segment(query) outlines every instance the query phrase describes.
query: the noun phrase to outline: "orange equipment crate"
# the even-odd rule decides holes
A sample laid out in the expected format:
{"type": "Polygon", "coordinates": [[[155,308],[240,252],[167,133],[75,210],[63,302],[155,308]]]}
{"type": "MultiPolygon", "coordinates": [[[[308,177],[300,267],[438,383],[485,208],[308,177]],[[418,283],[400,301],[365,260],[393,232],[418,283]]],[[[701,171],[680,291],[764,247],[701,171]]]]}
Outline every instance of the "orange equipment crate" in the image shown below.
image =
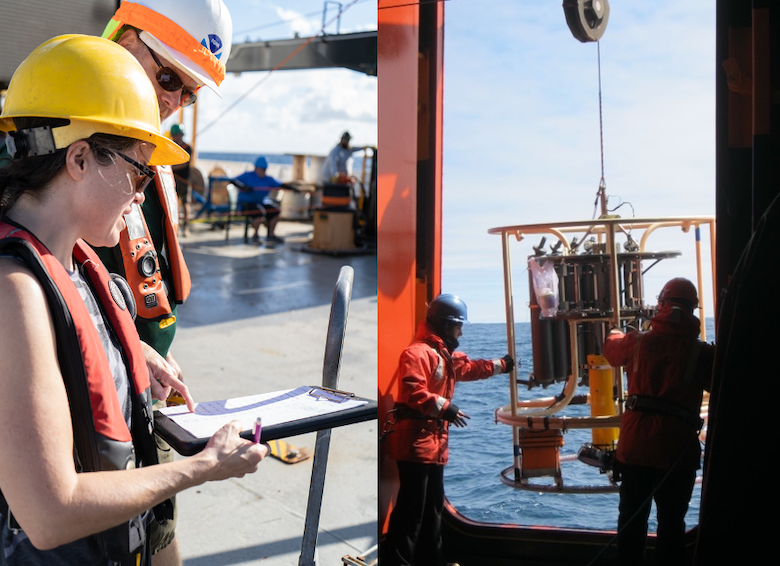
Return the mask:
{"type": "Polygon", "coordinates": [[[524,429],[519,429],[519,447],[522,454],[520,475],[521,479],[526,479],[531,477],[552,476],[557,479],[561,478],[559,450],[564,444],[562,432],[556,429],[535,431],[524,429]]]}

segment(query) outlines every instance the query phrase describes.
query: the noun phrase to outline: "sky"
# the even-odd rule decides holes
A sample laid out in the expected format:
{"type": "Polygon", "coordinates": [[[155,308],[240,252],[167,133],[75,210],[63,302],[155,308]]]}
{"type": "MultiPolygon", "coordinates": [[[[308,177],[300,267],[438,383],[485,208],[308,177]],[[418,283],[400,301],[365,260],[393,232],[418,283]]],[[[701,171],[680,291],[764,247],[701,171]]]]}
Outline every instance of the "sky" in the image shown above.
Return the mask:
{"type": "MultiPolygon", "coordinates": [[[[221,85],[222,99],[205,87],[198,92],[197,117],[197,152],[233,152],[267,154],[287,154],[326,155],[338,142],[343,130],[351,131],[353,146],[377,146],[377,78],[347,69],[281,70],[271,72],[249,72],[238,75],[228,74],[221,85]]],[[[316,0],[224,0],[233,20],[233,45],[245,42],[293,38],[296,33],[301,37],[318,36],[323,26],[323,10],[327,7],[325,33],[344,33],[377,30],[376,0],[343,0],[339,3],[316,0]],[[339,4],[343,10],[339,21],[333,21],[339,13],[339,4]]],[[[188,107],[181,116],[177,113],[162,125],[167,131],[173,122],[183,118],[186,142],[192,141],[193,111],[188,107]]]]}
{"type": "MultiPolygon", "coordinates": [[[[714,214],[715,150],[715,5],[700,0],[612,1],[609,22],[600,43],[579,43],[568,30],[560,0],[447,0],[445,6],[443,291],[459,294],[468,304],[472,322],[504,322],[505,315],[500,236],[487,234],[488,229],[501,226],[592,218],[601,172],[603,138],[604,173],[610,208],[626,201],[617,214],[640,217],[714,214]],[[599,110],[599,50],[601,82],[601,121],[599,110]]],[[[204,88],[198,92],[197,149],[201,152],[327,155],[345,129],[351,131],[353,145],[377,145],[377,78],[346,69],[229,73],[222,85],[223,98],[204,88]]],[[[327,33],[335,33],[338,3],[318,0],[224,0],[233,17],[233,43],[318,35],[325,19],[327,33]]],[[[693,237],[675,233],[673,239],[653,235],[651,249],[680,249],[681,259],[664,261],[646,273],[647,300],[652,303],[665,280],[678,275],[695,278],[692,266],[693,237]]],[[[341,0],[340,33],[377,30],[377,0],[341,0]]],[[[515,320],[528,320],[528,281],[524,258],[539,241],[531,237],[513,247],[515,320]]],[[[192,141],[193,110],[183,110],[185,141],[192,141]]],[[[163,123],[164,130],[180,118],[178,114],[163,123]]],[[[706,313],[712,314],[711,300],[705,296],[706,313]]],[[[705,287],[710,289],[711,274],[705,270],[705,287]]],[[[709,234],[703,231],[705,257],[709,234]]]]}
{"type": "MultiPolygon", "coordinates": [[[[445,3],[443,158],[444,214],[442,291],[460,295],[468,305],[471,322],[505,322],[501,237],[487,233],[489,228],[545,222],[591,220],[602,173],[602,136],[604,172],[609,208],[628,202],[614,212],[624,217],[715,215],[715,5],[697,0],[611,1],[609,22],[599,44],[578,42],[568,30],[561,1],[451,0],[445,3]],[[599,50],[600,54],[602,135],[599,110],[599,50]]],[[[681,258],[661,262],[645,274],[646,301],[653,305],[664,282],[677,275],[695,280],[693,235],[676,230],[652,235],[647,249],[682,251],[681,258]]],[[[529,321],[527,257],[541,237],[533,236],[511,246],[515,321],[529,321]]],[[[705,316],[711,316],[711,272],[705,263],[705,316]]],[[[709,258],[709,232],[702,229],[704,258],[709,258]]]]}

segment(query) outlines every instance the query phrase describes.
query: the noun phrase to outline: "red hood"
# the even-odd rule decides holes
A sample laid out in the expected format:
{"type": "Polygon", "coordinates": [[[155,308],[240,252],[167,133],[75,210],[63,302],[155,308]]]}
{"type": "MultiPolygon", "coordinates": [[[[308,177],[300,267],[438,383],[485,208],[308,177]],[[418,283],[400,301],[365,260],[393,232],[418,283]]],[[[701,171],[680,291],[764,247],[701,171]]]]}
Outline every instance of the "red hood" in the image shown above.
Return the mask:
{"type": "Polygon", "coordinates": [[[415,341],[424,341],[436,346],[436,349],[443,351],[448,351],[445,342],[436,333],[432,326],[425,320],[422,320],[418,325],[415,337],[415,341]]]}
{"type": "Polygon", "coordinates": [[[667,334],[690,336],[698,336],[700,332],[700,320],[691,313],[682,308],[665,305],[660,307],[659,311],[651,320],[652,330],[667,334]]]}

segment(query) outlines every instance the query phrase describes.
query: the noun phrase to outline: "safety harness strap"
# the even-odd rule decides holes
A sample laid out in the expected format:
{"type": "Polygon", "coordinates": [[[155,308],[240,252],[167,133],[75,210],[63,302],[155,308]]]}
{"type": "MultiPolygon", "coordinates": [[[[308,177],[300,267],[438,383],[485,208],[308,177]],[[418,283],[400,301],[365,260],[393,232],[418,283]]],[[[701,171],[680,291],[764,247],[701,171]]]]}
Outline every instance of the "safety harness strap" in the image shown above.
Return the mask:
{"type": "Polygon", "coordinates": [[[703,425],[703,421],[699,416],[694,414],[673,402],[661,398],[641,395],[630,395],[626,398],[625,409],[658,414],[662,414],[676,417],[684,421],[693,427],[697,431],[701,429],[703,425]]]}
{"type": "Polygon", "coordinates": [[[393,408],[396,416],[396,420],[413,419],[437,422],[441,422],[442,419],[429,416],[408,406],[408,405],[396,403],[393,408]]]}

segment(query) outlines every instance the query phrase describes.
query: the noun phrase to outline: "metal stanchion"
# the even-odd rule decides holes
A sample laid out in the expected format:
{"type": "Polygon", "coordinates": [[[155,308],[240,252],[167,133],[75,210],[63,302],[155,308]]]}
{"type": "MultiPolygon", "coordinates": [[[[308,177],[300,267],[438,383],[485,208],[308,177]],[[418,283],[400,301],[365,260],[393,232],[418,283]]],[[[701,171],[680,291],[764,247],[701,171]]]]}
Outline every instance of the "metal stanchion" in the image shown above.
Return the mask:
{"type": "MultiPolygon", "coordinates": [[[[341,357],[354,275],[353,268],[344,265],[340,271],[338,280],[334,289],[327,335],[323,368],[323,388],[337,389],[341,357]]],[[[331,428],[317,432],[311,480],[302,545],[298,566],[317,566],[316,547],[321,507],[330,441],[331,428]]]]}

